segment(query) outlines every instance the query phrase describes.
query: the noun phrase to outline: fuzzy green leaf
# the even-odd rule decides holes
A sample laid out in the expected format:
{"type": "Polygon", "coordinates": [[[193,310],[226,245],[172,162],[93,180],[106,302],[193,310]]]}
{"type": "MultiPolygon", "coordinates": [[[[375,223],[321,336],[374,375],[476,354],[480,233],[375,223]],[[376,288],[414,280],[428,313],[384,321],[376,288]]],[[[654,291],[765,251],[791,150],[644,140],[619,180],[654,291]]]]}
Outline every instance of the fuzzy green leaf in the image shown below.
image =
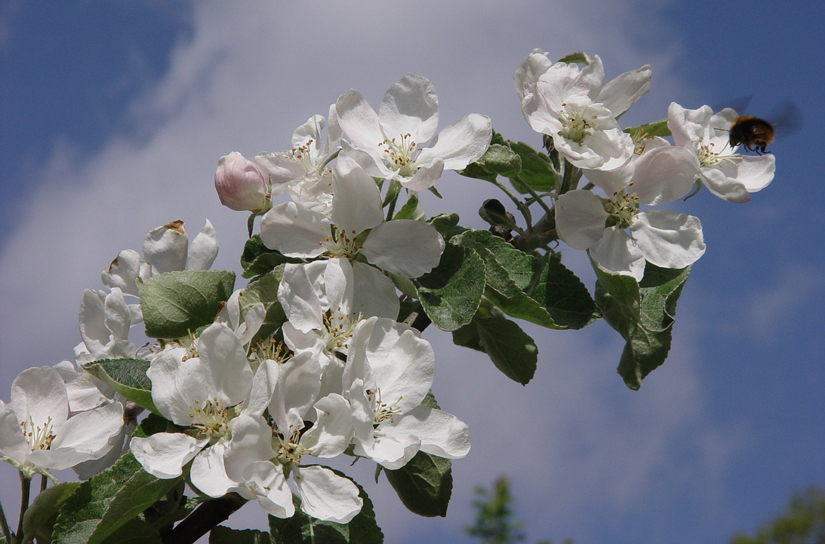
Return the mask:
{"type": "Polygon", "coordinates": [[[453,332],[453,339],[456,344],[487,353],[494,364],[505,376],[523,385],[527,384],[533,377],[537,366],[538,349],[532,338],[528,335],[514,322],[505,318],[499,310],[486,301],[482,301],[480,308],[471,323],[453,332]]]}
{"type": "Polygon", "coordinates": [[[448,506],[452,490],[451,462],[447,459],[435,456],[419,451],[408,463],[399,469],[384,471],[390,483],[403,503],[411,512],[426,517],[446,516],[448,506]]]}
{"type": "Polygon", "coordinates": [[[155,338],[177,339],[186,336],[200,327],[211,324],[227,299],[232,293],[236,274],[230,271],[212,270],[187,270],[169,272],[154,276],[145,281],[137,280],[142,312],[147,336],[155,338]]]}
{"type": "Polygon", "coordinates": [[[531,297],[539,302],[547,310],[556,325],[572,329],[580,329],[593,321],[596,306],[586,287],[576,275],[562,264],[560,259],[553,255],[548,255],[544,266],[538,276],[535,289],[530,293],[531,297]]]}
{"type": "Polygon", "coordinates": [[[238,530],[223,526],[216,526],[210,533],[209,540],[209,544],[273,544],[273,541],[269,533],[255,530],[238,530]]]}
{"type": "Polygon", "coordinates": [[[298,263],[303,262],[301,259],[288,257],[275,250],[267,248],[263,243],[260,235],[256,234],[246,241],[241,258],[241,264],[244,270],[241,277],[250,278],[269,272],[279,265],[287,263],[298,263]]]}
{"type": "Polygon", "coordinates": [[[485,272],[484,265],[480,257],[470,249],[458,246],[448,242],[439,264],[434,270],[416,280],[421,304],[428,316],[437,327],[446,331],[453,331],[469,323],[478,308],[485,285],[485,272]]]}
{"type": "Polygon", "coordinates": [[[80,482],[64,482],[47,489],[37,495],[34,501],[26,511],[23,522],[23,533],[28,536],[36,538],[38,542],[47,543],[51,541],[51,534],[60,509],[64,503],[77,489],[81,485],[80,482]]]}
{"type": "Polygon", "coordinates": [[[105,383],[129,400],[133,401],[159,415],[159,413],[153,403],[151,395],[151,382],[146,373],[150,365],[149,361],[141,359],[108,359],[91,362],[85,366],[85,370],[105,383]]]}
{"type": "Polygon", "coordinates": [[[598,280],[595,300],[608,324],[620,333],[626,342],[617,370],[629,388],[636,390],[640,388],[643,380],[649,373],[663,364],[669,351],[677,301],[689,273],[689,267],[682,269],[663,269],[647,263],[643,280],[639,284],[630,276],[607,273],[594,264],[598,280]]]}
{"type": "Polygon", "coordinates": [[[265,338],[273,334],[287,320],[283,309],[277,298],[277,294],[284,269],[283,263],[269,272],[250,282],[244,290],[240,298],[241,315],[245,317],[246,314],[253,305],[259,302],[263,304],[266,312],[264,321],[254,338],[259,339],[265,338]]]}

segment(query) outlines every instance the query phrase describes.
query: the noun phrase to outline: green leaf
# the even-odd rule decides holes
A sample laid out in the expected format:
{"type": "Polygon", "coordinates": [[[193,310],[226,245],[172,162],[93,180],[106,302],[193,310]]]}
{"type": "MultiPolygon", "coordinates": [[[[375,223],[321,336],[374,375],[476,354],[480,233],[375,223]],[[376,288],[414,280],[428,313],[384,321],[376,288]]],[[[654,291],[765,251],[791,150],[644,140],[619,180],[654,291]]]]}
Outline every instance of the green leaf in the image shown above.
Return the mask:
{"type": "Polygon", "coordinates": [[[672,326],[675,320],[676,303],[689,273],[689,267],[682,269],[668,269],[656,267],[650,263],[646,264],[645,275],[641,283],[637,283],[633,277],[607,273],[594,264],[597,276],[596,301],[605,319],[627,341],[617,370],[629,388],[638,390],[646,376],[665,361],[671,345],[672,326]]]}
{"type": "Polygon", "coordinates": [[[482,301],[482,305],[470,324],[453,332],[453,339],[455,344],[487,353],[496,367],[509,378],[525,386],[532,378],[536,370],[538,350],[533,339],[522,330],[516,323],[505,318],[501,312],[486,301],[482,301]]]}
{"type": "Polygon", "coordinates": [[[264,321],[254,338],[259,339],[266,338],[273,334],[287,320],[283,309],[277,298],[277,294],[285,265],[281,264],[271,271],[250,282],[244,290],[240,298],[240,306],[241,314],[244,318],[253,305],[259,302],[263,304],[266,312],[264,321]]]}
{"type": "Polygon", "coordinates": [[[411,512],[425,517],[446,516],[452,489],[451,460],[435,456],[419,451],[408,463],[399,469],[384,471],[390,483],[403,503],[411,512]]]}
{"type": "Polygon", "coordinates": [[[582,52],[576,52],[563,57],[557,62],[561,62],[571,64],[583,63],[584,64],[591,64],[591,58],[586,53],[582,52]]]}
{"type": "Polygon", "coordinates": [[[133,518],[120,527],[113,533],[103,540],[103,544],[162,544],[162,539],[158,531],[149,524],[137,518],[133,518]]]}
{"type": "Polygon", "coordinates": [[[267,248],[263,243],[260,235],[256,234],[246,241],[241,259],[241,264],[244,270],[241,277],[249,278],[269,272],[279,265],[287,263],[302,263],[303,259],[288,257],[283,255],[279,251],[267,248]]]}
{"type": "Polygon", "coordinates": [[[519,156],[521,161],[521,168],[516,177],[510,176],[506,176],[517,181],[512,183],[513,187],[519,192],[523,194],[529,192],[518,181],[525,183],[537,192],[546,192],[552,190],[555,185],[555,175],[549,155],[543,152],[537,151],[528,145],[522,142],[508,142],[511,150],[519,156]]]}
{"type": "Polygon", "coordinates": [[[586,287],[574,273],[565,267],[556,255],[546,255],[546,265],[541,269],[535,289],[530,293],[531,297],[539,302],[547,311],[556,324],[563,327],[573,329],[580,329],[593,321],[596,306],[586,287]]]}
{"type": "Polygon", "coordinates": [[[437,327],[446,331],[453,331],[469,323],[478,308],[485,285],[485,272],[483,262],[475,252],[468,248],[457,246],[448,242],[438,266],[429,273],[417,279],[419,299],[426,313],[437,327]]]}
{"type": "Polygon", "coordinates": [[[484,201],[483,205],[479,210],[479,214],[481,218],[492,226],[498,227],[502,227],[507,230],[513,230],[518,228],[511,215],[509,215],[504,206],[498,199],[489,199],[484,201]]]}
{"type": "Polygon", "coordinates": [[[426,219],[426,216],[423,210],[419,204],[419,200],[416,192],[411,192],[406,202],[402,207],[395,215],[392,219],[406,219],[422,221],[426,219]]]}
{"type": "Polygon", "coordinates": [[[209,544],[273,544],[273,541],[269,533],[255,530],[239,530],[217,525],[210,533],[209,540],[209,544]]]}
{"type": "Polygon", "coordinates": [[[138,279],[137,284],[140,297],[140,304],[148,337],[174,339],[183,337],[203,326],[211,324],[227,299],[232,293],[236,274],[230,271],[212,270],[187,270],[168,272],[152,277],[144,281],[138,279]]]}
{"type": "MultiPolygon", "coordinates": [[[[373,505],[363,488],[356,483],[363,505],[361,511],[347,524],[343,524],[319,520],[308,515],[299,508],[300,500],[294,496],[294,502],[296,506],[295,514],[290,518],[284,519],[269,516],[270,533],[274,542],[280,544],[383,544],[383,533],[376,523],[373,505]]],[[[346,477],[340,471],[332,470],[341,477],[346,477]]]]}
{"type": "Polygon", "coordinates": [[[533,256],[526,254],[499,238],[486,231],[474,231],[468,230],[452,239],[457,244],[474,249],[483,259],[486,270],[486,283],[485,296],[507,314],[551,329],[562,329],[567,327],[556,323],[544,307],[523,290],[531,284],[535,271],[536,261],[533,256]]]}
{"type": "Polygon", "coordinates": [[[511,177],[516,176],[521,169],[521,158],[505,143],[492,143],[488,148],[484,155],[475,162],[470,164],[463,170],[458,173],[464,176],[472,178],[481,179],[490,182],[495,182],[498,175],[502,175],[506,177],[511,177]]]}
{"type": "Polygon", "coordinates": [[[23,534],[29,537],[35,537],[37,541],[46,544],[50,542],[52,531],[60,509],[65,501],[74,493],[81,484],[77,482],[64,482],[47,489],[38,494],[36,498],[26,511],[23,520],[23,534]]]}
{"type": "Polygon", "coordinates": [[[128,452],[112,468],[96,475],[90,480],[82,483],[75,493],[65,502],[54,529],[53,544],[78,544],[83,543],[94,544],[106,542],[120,542],[117,540],[109,540],[110,536],[128,523],[133,522],[138,515],[162,497],[179,482],[180,478],[161,480],[149,475],[136,460],[132,454],[128,452]]]}
{"type": "Polygon", "coordinates": [[[464,231],[463,227],[458,226],[459,218],[458,214],[454,213],[450,214],[439,214],[430,218],[427,222],[437,230],[447,241],[455,234],[464,231]]]}
{"type": "Polygon", "coordinates": [[[671,136],[671,132],[667,124],[667,119],[662,119],[657,121],[632,127],[627,128],[623,131],[635,137],[637,134],[643,136],[657,136],[664,137],[671,136]]]}
{"type": "Polygon", "coordinates": [[[151,393],[151,382],[146,373],[150,365],[149,361],[141,359],[108,359],[91,362],[85,366],[85,370],[105,383],[129,400],[133,401],[159,415],[159,413],[152,400],[151,393]]]}

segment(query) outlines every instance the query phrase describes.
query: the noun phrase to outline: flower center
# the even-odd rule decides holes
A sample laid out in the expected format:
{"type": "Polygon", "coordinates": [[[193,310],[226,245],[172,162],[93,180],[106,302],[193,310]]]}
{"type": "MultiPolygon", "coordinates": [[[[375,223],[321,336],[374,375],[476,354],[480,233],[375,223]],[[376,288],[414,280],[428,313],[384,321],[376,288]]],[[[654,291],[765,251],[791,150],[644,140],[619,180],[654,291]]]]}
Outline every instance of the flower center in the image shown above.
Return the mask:
{"type": "Polygon", "coordinates": [[[360,320],[358,317],[354,318],[348,315],[343,313],[340,306],[335,309],[330,309],[324,314],[323,318],[325,329],[324,337],[326,345],[326,351],[330,354],[334,352],[346,352],[348,347],[348,343],[352,336],[352,332],[360,320]]]}
{"type": "Polygon", "coordinates": [[[305,141],[301,146],[294,147],[290,150],[289,157],[294,160],[300,163],[307,173],[319,171],[318,169],[313,156],[312,147],[314,140],[310,138],[305,141]]]}
{"type": "Polygon", "coordinates": [[[697,155],[701,167],[714,167],[726,163],[731,163],[737,167],[741,161],[742,155],[735,153],[721,154],[728,146],[727,142],[720,151],[716,151],[714,142],[704,144],[704,139],[700,139],[695,145],[697,155]]]}
{"type": "Polygon", "coordinates": [[[400,142],[397,142],[396,138],[386,139],[379,143],[378,147],[383,150],[385,164],[389,169],[399,172],[402,176],[409,177],[415,174],[415,159],[422,148],[416,148],[416,142],[412,140],[411,134],[408,133],[400,136],[400,142]]]}
{"type": "Polygon", "coordinates": [[[55,437],[52,426],[52,420],[49,415],[42,427],[35,424],[30,416],[29,421],[20,423],[24,438],[32,451],[41,450],[48,450],[55,437]]]}
{"type": "Polygon", "coordinates": [[[382,401],[380,388],[366,390],[367,398],[373,408],[374,416],[374,420],[373,424],[375,428],[382,422],[386,420],[394,421],[394,416],[400,414],[402,410],[396,405],[403,399],[400,397],[390,405],[382,401]]]}
{"type": "MultiPolygon", "coordinates": [[[[329,236],[325,236],[323,240],[319,241],[319,245],[323,245],[327,247],[327,255],[331,258],[342,258],[353,259],[363,247],[357,243],[357,231],[351,230],[349,234],[344,230],[332,225],[329,236]]],[[[324,226],[321,230],[325,230],[324,226]]]]}
{"type": "MultiPolygon", "coordinates": [[[[606,227],[610,227],[615,226],[620,229],[631,227],[639,212],[638,196],[633,194],[628,194],[624,187],[620,191],[614,192],[611,198],[604,202],[604,209],[610,216],[606,221],[606,227]]],[[[634,182],[630,182],[627,187],[631,187],[634,182]]]]}
{"type": "Polygon", "coordinates": [[[314,424],[310,421],[304,421],[300,427],[296,427],[291,425],[286,433],[282,433],[275,429],[273,431],[273,446],[277,454],[276,456],[279,462],[285,465],[292,463],[298,464],[303,454],[307,453],[311,453],[311,449],[301,443],[301,438],[314,424]]]}
{"type": "Polygon", "coordinates": [[[197,398],[193,399],[194,406],[190,405],[190,411],[189,416],[193,421],[192,425],[197,431],[198,436],[208,436],[212,442],[229,435],[229,422],[232,418],[227,407],[219,402],[216,396],[211,399],[208,399],[202,404],[201,400],[197,398]]]}
{"type": "MultiPolygon", "coordinates": [[[[565,139],[580,143],[588,136],[593,134],[592,127],[595,126],[589,122],[585,117],[585,112],[572,110],[567,103],[562,103],[563,109],[556,112],[563,128],[558,133],[565,139]]],[[[591,119],[596,119],[595,114],[591,119]]]]}

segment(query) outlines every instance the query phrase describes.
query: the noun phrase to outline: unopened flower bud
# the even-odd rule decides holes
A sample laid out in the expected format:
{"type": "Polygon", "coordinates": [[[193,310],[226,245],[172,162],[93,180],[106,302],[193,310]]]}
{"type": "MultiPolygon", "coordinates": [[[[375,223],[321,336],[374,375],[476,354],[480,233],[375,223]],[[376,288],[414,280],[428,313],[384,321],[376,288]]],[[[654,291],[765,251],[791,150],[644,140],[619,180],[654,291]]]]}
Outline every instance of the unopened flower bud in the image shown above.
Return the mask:
{"type": "Polygon", "coordinates": [[[239,152],[233,152],[220,158],[215,175],[215,186],[222,204],[234,210],[241,211],[250,211],[256,214],[265,213],[271,206],[269,185],[262,171],[256,163],[244,157],[239,152]]]}

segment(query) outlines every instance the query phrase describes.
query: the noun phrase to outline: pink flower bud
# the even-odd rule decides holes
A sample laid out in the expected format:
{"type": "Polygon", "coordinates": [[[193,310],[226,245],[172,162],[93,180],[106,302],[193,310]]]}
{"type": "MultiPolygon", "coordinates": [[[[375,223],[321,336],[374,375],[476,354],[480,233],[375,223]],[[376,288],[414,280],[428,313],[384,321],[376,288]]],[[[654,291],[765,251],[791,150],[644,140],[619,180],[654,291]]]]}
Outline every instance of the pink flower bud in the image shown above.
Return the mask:
{"type": "Polygon", "coordinates": [[[214,181],[221,203],[231,209],[239,211],[250,211],[257,214],[263,213],[271,207],[269,187],[264,175],[256,163],[247,159],[237,152],[233,152],[228,155],[224,156],[219,159],[214,181]]]}

